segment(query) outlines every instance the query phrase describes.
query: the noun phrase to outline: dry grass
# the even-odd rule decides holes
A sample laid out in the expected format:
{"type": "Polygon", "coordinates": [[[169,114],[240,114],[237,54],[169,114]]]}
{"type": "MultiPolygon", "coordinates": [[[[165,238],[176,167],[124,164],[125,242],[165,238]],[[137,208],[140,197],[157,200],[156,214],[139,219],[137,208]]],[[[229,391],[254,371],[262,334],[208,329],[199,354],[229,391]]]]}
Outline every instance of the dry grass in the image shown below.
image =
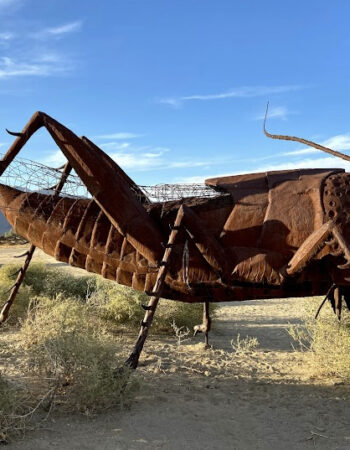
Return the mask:
{"type": "MultiPolygon", "coordinates": [[[[62,270],[46,267],[44,263],[35,262],[30,264],[25,276],[23,283],[23,285],[31,288],[34,295],[42,295],[50,297],[55,297],[59,294],[70,297],[75,297],[84,300],[90,289],[94,287],[95,281],[95,276],[86,276],[76,277],[62,270]]],[[[9,264],[1,267],[0,272],[0,283],[11,281],[12,283],[14,281],[17,275],[15,273],[21,266],[18,264],[9,264]]]]}
{"type": "MultiPolygon", "coordinates": [[[[61,298],[73,298],[88,305],[91,312],[115,327],[120,327],[137,330],[144,313],[141,304],[148,303],[148,297],[145,293],[123,286],[111,281],[105,280],[98,276],[74,276],[64,271],[47,267],[41,263],[32,263],[27,272],[23,283],[10,314],[10,323],[16,323],[25,317],[29,303],[34,298],[40,302],[40,297],[48,297],[52,299],[61,298]]],[[[185,327],[192,329],[194,325],[201,323],[202,319],[202,304],[189,304],[161,299],[152,327],[153,332],[164,333],[172,333],[172,324],[175,320],[177,327],[185,327]]],[[[11,264],[0,267],[0,298],[5,301],[8,295],[6,292],[14,282],[16,273],[20,266],[11,264]]],[[[215,315],[216,305],[211,304],[211,315],[215,315]]]]}
{"type": "Polygon", "coordinates": [[[16,426],[12,418],[15,413],[16,405],[15,396],[11,387],[7,380],[0,373],[0,443],[7,443],[9,436],[9,430],[13,430],[16,426]]]}
{"type": "Polygon", "coordinates": [[[302,350],[310,353],[313,376],[339,380],[344,383],[350,384],[350,315],[348,311],[343,311],[342,319],[339,323],[329,304],[325,305],[324,309],[317,320],[313,319],[319,302],[317,297],[305,311],[305,319],[302,325],[289,327],[289,332],[296,343],[302,350]]]}
{"type": "Polygon", "coordinates": [[[259,342],[257,338],[256,337],[252,337],[246,336],[245,338],[241,338],[239,332],[236,338],[231,340],[231,344],[232,348],[236,354],[246,354],[244,353],[255,351],[259,346],[259,342]]]}
{"type": "MultiPolygon", "coordinates": [[[[132,401],[138,382],[137,377],[126,370],[115,370],[121,367],[124,359],[123,350],[111,332],[120,329],[137,330],[144,313],[140,303],[148,303],[148,297],[144,294],[94,276],[76,277],[60,270],[48,268],[41,263],[33,263],[29,268],[11,312],[10,324],[20,325],[19,342],[11,351],[11,357],[20,361],[18,380],[20,384],[22,375],[31,381],[23,389],[0,376],[0,440],[4,441],[25,430],[34,413],[44,410],[50,412],[55,409],[93,414],[105,409],[128,404],[132,401]]],[[[175,334],[178,345],[183,343],[193,326],[202,321],[202,304],[191,305],[162,299],[152,327],[156,332],[175,334]]],[[[0,295],[4,302],[8,295],[7,291],[14,282],[19,265],[7,265],[0,268],[0,295]]]]}
{"type": "Polygon", "coordinates": [[[131,400],[135,384],[129,371],[120,371],[116,376],[116,369],[122,365],[122,359],[116,355],[116,343],[97,319],[90,315],[87,307],[73,299],[60,299],[56,301],[46,298],[30,310],[27,318],[23,324],[20,334],[21,341],[25,351],[26,367],[31,374],[47,382],[47,389],[50,393],[50,406],[58,406],[70,411],[78,411],[89,414],[108,408],[127,403],[131,400]]]}
{"type": "Polygon", "coordinates": [[[23,388],[24,387],[17,386],[10,382],[4,375],[0,373],[0,445],[8,443],[11,438],[22,435],[25,431],[30,420],[33,409],[29,405],[27,401],[27,394],[23,388]]]}
{"type": "Polygon", "coordinates": [[[1,235],[0,236],[0,244],[9,246],[16,245],[22,245],[28,243],[28,241],[22,237],[17,234],[13,229],[11,229],[1,235]]]}
{"type": "MultiPolygon", "coordinates": [[[[87,302],[93,308],[100,317],[115,325],[123,325],[124,327],[137,329],[144,315],[144,311],[141,307],[141,303],[148,304],[148,296],[142,292],[136,291],[131,288],[119,285],[110,281],[104,280],[98,277],[94,286],[90,290],[87,302]]],[[[202,304],[189,304],[161,299],[154,318],[152,326],[152,331],[156,333],[166,333],[171,334],[173,330],[172,323],[175,322],[177,326],[192,329],[194,325],[198,324],[202,322],[202,304]]],[[[214,317],[216,305],[211,305],[211,313],[214,317]]]]}
{"type": "MultiPolygon", "coordinates": [[[[9,324],[17,324],[19,320],[26,316],[28,307],[31,301],[36,300],[40,301],[40,297],[44,296],[54,298],[58,295],[70,297],[75,297],[82,301],[85,299],[90,287],[94,282],[95,277],[75,277],[59,270],[47,268],[43,263],[32,263],[29,267],[21,287],[18,293],[15,301],[11,309],[9,320],[9,324]]],[[[0,269],[0,296],[1,302],[5,302],[9,295],[8,291],[14,283],[17,276],[17,271],[21,266],[17,264],[4,265],[0,269]]]]}

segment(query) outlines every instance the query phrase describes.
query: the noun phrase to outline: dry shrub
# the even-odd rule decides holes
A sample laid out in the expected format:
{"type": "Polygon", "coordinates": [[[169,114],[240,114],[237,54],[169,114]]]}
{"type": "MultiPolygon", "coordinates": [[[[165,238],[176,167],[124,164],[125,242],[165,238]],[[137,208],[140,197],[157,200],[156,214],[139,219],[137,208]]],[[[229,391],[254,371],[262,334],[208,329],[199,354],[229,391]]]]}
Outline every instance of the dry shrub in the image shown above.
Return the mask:
{"type": "Polygon", "coordinates": [[[11,228],[10,230],[0,235],[0,244],[16,245],[20,245],[28,243],[28,240],[27,240],[19,235],[11,228]]]}
{"type": "Polygon", "coordinates": [[[30,420],[30,412],[25,410],[29,408],[25,404],[23,396],[23,390],[11,383],[0,373],[0,444],[6,444],[13,437],[20,435],[25,431],[27,420],[30,420]]]}
{"type": "MultiPolygon", "coordinates": [[[[30,264],[21,287],[17,295],[9,316],[9,324],[16,324],[20,319],[25,317],[29,303],[34,298],[40,298],[42,296],[53,298],[61,294],[68,297],[74,297],[84,301],[90,289],[95,287],[95,276],[80,277],[76,277],[64,271],[47,267],[42,263],[34,263],[30,264]]],[[[0,296],[1,302],[5,302],[9,295],[8,291],[14,283],[17,276],[17,272],[21,265],[17,264],[9,264],[0,267],[0,296]]]]}
{"type": "MultiPolygon", "coordinates": [[[[24,317],[27,311],[28,306],[33,293],[32,289],[28,286],[22,285],[16,297],[16,299],[11,309],[10,315],[8,320],[9,324],[16,324],[20,318],[24,317]]],[[[4,304],[10,294],[10,290],[11,286],[13,286],[16,275],[10,276],[17,270],[16,267],[8,266],[4,266],[0,268],[0,304],[4,304]]]]}
{"type": "MultiPolygon", "coordinates": [[[[172,331],[172,324],[175,323],[179,328],[192,330],[195,325],[202,323],[203,315],[203,305],[200,303],[193,303],[193,304],[161,299],[161,300],[154,319],[155,327],[158,331],[167,332],[172,331]]],[[[210,309],[211,318],[214,319],[217,306],[216,304],[211,304],[210,309]]]]}
{"type": "Polygon", "coordinates": [[[12,389],[10,385],[6,379],[0,374],[0,443],[7,443],[8,438],[14,427],[12,416],[14,415],[16,406],[15,397],[12,389]]]}
{"type": "Polygon", "coordinates": [[[189,340],[189,336],[193,334],[189,328],[184,326],[180,327],[178,327],[174,319],[171,325],[172,329],[177,342],[177,345],[180,346],[185,342],[189,340]]]}
{"type": "Polygon", "coordinates": [[[88,308],[83,304],[73,299],[58,298],[54,300],[47,298],[42,300],[30,311],[21,331],[21,339],[26,353],[28,370],[32,373],[45,378],[48,382],[48,388],[50,392],[51,405],[60,405],[67,410],[91,413],[128,402],[132,397],[135,385],[134,379],[129,371],[123,370],[116,375],[116,368],[122,365],[121,359],[116,356],[116,345],[98,320],[91,315],[88,308]]]}
{"type": "MultiPolygon", "coordinates": [[[[112,323],[134,328],[139,326],[144,314],[141,304],[147,304],[149,299],[145,293],[135,290],[131,288],[119,285],[113,282],[97,278],[95,289],[91,290],[88,300],[88,304],[94,307],[100,317],[112,323]]],[[[152,326],[152,331],[159,332],[172,333],[172,323],[175,322],[177,326],[192,329],[194,325],[201,323],[202,319],[203,309],[202,304],[191,304],[161,299],[155,315],[152,326]]],[[[211,313],[214,317],[216,305],[211,305],[211,313]]]]}
{"type": "MultiPolygon", "coordinates": [[[[47,296],[53,298],[60,294],[69,297],[75,297],[84,300],[91,287],[94,288],[95,282],[95,276],[74,276],[65,271],[59,269],[47,267],[44,263],[32,262],[29,267],[24,278],[23,285],[31,288],[34,294],[47,296]]],[[[0,283],[8,281],[14,281],[16,277],[15,272],[22,266],[18,264],[9,264],[1,267],[0,272],[0,283]]]]}
{"type": "MultiPolygon", "coordinates": [[[[32,263],[29,267],[10,314],[10,323],[17,323],[19,318],[24,318],[31,299],[35,297],[40,302],[41,297],[47,297],[54,299],[58,296],[62,298],[75,298],[81,302],[86,302],[94,313],[111,324],[128,328],[138,328],[144,312],[140,305],[148,302],[149,298],[145,293],[123,286],[111,281],[105,280],[97,276],[74,276],[65,271],[47,267],[42,263],[32,263]]],[[[175,322],[177,326],[192,329],[194,325],[201,323],[202,319],[202,304],[191,304],[161,299],[154,318],[152,328],[153,332],[172,333],[172,323],[175,322]]],[[[7,291],[14,282],[17,275],[15,273],[21,266],[12,264],[1,267],[0,272],[0,298],[5,301],[8,295],[7,291]]],[[[211,304],[211,315],[215,316],[216,304],[211,304]]]]}
{"type": "Polygon", "coordinates": [[[307,308],[306,313],[306,317],[302,325],[297,325],[290,327],[288,331],[294,340],[303,350],[311,353],[312,370],[314,375],[339,378],[344,383],[350,383],[350,315],[348,311],[343,311],[342,319],[340,323],[331,309],[330,305],[326,305],[318,319],[314,319],[316,303],[320,300],[316,298],[314,307],[307,308]]]}
{"type": "Polygon", "coordinates": [[[252,337],[246,336],[245,338],[241,338],[239,332],[236,338],[237,339],[232,339],[231,342],[231,346],[235,353],[236,354],[243,354],[251,352],[256,350],[259,346],[259,342],[257,338],[256,337],[252,337]]]}

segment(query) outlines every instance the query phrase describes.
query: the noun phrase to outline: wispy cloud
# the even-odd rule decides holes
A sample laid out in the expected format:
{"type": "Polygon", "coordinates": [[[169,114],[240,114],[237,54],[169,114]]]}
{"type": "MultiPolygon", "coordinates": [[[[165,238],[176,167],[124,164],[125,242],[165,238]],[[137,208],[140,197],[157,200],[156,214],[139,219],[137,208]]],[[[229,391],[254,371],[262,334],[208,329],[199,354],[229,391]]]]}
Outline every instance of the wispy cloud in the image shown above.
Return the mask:
{"type": "Polygon", "coordinates": [[[67,160],[63,154],[61,150],[53,150],[55,151],[50,151],[46,152],[46,156],[43,157],[40,161],[41,163],[46,165],[50,167],[59,167],[66,163],[67,160]]]}
{"type": "Polygon", "coordinates": [[[350,150],[350,133],[347,133],[338,135],[332,137],[324,142],[323,145],[331,148],[335,150],[350,150]]]}
{"type": "MultiPolygon", "coordinates": [[[[324,146],[325,146],[334,150],[343,151],[350,150],[350,133],[343,133],[345,134],[340,134],[332,137],[319,143],[324,146]]],[[[319,154],[323,151],[308,147],[303,148],[287,152],[282,153],[281,155],[286,156],[296,156],[308,154],[319,154]]]]}
{"type": "Polygon", "coordinates": [[[51,61],[47,58],[41,59],[40,57],[30,61],[17,61],[8,57],[4,57],[0,58],[0,79],[28,76],[46,76],[64,72],[70,69],[70,64],[57,56],[52,58],[51,61]]]}
{"type": "MultiPolygon", "coordinates": [[[[290,161],[280,161],[276,164],[268,164],[258,167],[255,171],[263,171],[302,168],[344,168],[350,171],[350,162],[347,162],[342,159],[333,156],[329,156],[320,150],[308,147],[294,150],[275,155],[275,159],[288,157],[290,161]],[[310,155],[317,153],[318,157],[305,158],[305,155],[310,155]],[[294,157],[291,162],[290,157],[294,157]]],[[[344,134],[335,135],[319,143],[322,145],[341,152],[348,150],[350,150],[350,133],[342,133],[344,134]]]]}
{"type": "Polygon", "coordinates": [[[300,85],[282,85],[278,86],[245,86],[231,89],[227,91],[213,94],[196,94],[177,97],[168,97],[159,99],[158,102],[169,105],[173,107],[180,107],[184,102],[193,101],[206,101],[219,100],[233,98],[250,98],[270,95],[282,93],[299,90],[304,87],[300,85]]]}
{"type": "MultiPolygon", "coordinates": [[[[311,148],[303,148],[288,152],[278,153],[273,155],[269,155],[253,159],[257,163],[248,170],[240,170],[238,171],[234,169],[228,173],[210,171],[206,171],[206,175],[196,175],[176,178],[176,182],[181,183],[204,183],[205,179],[217,177],[221,177],[238,174],[264,172],[278,170],[291,170],[299,168],[343,168],[350,172],[350,163],[336,157],[325,155],[322,151],[311,148]],[[317,154],[319,157],[304,157],[309,154],[317,154]],[[273,160],[278,162],[269,163],[265,160],[273,160]],[[293,157],[292,161],[289,157],[293,157]],[[289,159],[286,161],[286,156],[289,159]]],[[[344,133],[329,138],[320,143],[320,144],[339,151],[343,151],[350,150],[350,133],[344,133]]],[[[239,161],[229,161],[235,165],[232,167],[237,167],[238,164],[243,167],[252,160],[242,159],[239,161]]]]}
{"type": "MultiPolygon", "coordinates": [[[[276,106],[278,107],[273,107],[269,108],[268,115],[268,119],[276,118],[279,119],[283,120],[287,120],[288,116],[293,115],[297,114],[296,113],[295,111],[290,111],[287,107],[283,106],[276,106]]],[[[257,120],[264,120],[265,116],[265,112],[261,112],[261,113],[255,116],[254,119],[257,120]]]]}
{"type": "Polygon", "coordinates": [[[118,142],[113,141],[111,142],[100,144],[100,146],[103,150],[107,152],[124,150],[130,147],[132,145],[128,142],[124,142],[116,141],[118,142]]]}
{"type": "MultiPolygon", "coordinates": [[[[135,145],[135,141],[114,138],[114,140],[100,143],[101,148],[115,160],[125,171],[133,176],[140,172],[156,174],[154,178],[156,182],[203,183],[206,178],[220,177],[251,172],[265,172],[273,170],[284,170],[300,168],[335,168],[342,167],[350,171],[350,164],[338,158],[326,155],[314,149],[302,148],[296,149],[289,152],[282,152],[254,158],[255,159],[239,156],[233,157],[235,152],[224,154],[219,157],[213,152],[213,156],[202,157],[189,155],[180,157],[168,147],[147,145],[135,145]],[[318,155],[308,157],[308,152],[318,155]]],[[[350,133],[343,133],[331,137],[323,141],[322,143],[340,151],[350,149],[350,133]]],[[[65,160],[60,150],[48,152],[42,162],[47,165],[57,167],[63,164],[65,160]]],[[[119,135],[124,138],[126,134],[136,135],[133,133],[117,133],[103,136],[119,135]]]]}
{"type": "MultiPolygon", "coordinates": [[[[4,80],[12,78],[35,77],[51,76],[70,72],[76,65],[73,56],[66,51],[64,53],[60,50],[57,39],[48,39],[50,36],[55,37],[65,36],[69,34],[80,30],[82,26],[82,21],[74,21],[56,27],[44,28],[34,33],[29,31],[31,24],[26,22],[25,26],[16,30],[8,29],[0,32],[0,45],[2,49],[0,60],[0,80],[4,80]]],[[[13,4],[20,5],[22,1],[6,0],[0,0],[0,6],[7,4],[13,4]]]]}
{"type": "Polygon", "coordinates": [[[18,3],[18,0],[0,0],[0,7],[5,6],[11,5],[15,3],[18,3]]]}
{"type": "MultiPolygon", "coordinates": [[[[216,157],[209,160],[201,160],[189,157],[180,159],[173,155],[170,149],[166,147],[154,146],[135,146],[128,142],[109,142],[101,145],[101,148],[127,172],[156,171],[154,170],[197,168],[219,163],[216,157]]],[[[43,164],[54,167],[62,165],[65,160],[64,156],[60,150],[48,152],[41,160],[43,164]]]]}
{"type": "Polygon", "coordinates": [[[350,171],[350,163],[338,158],[330,157],[323,158],[311,158],[303,159],[292,162],[286,162],[282,163],[263,166],[257,168],[254,172],[262,172],[276,170],[287,170],[299,168],[343,168],[350,171]]]}
{"type": "Polygon", "coordinates": [[[304,149],[295,150],[287,152],[282,153],[281,155],[284,156],[296,156],[310,154],[317,153],[319,154],[320,152],[321,151],[313,148],[302,148],[304,149]]]}
{"type": "Polygon", "coordinates": [[[108,140],[112,139],[121,140],[138,138],[139,137],[144,136],[144,135],[127,132],[118,132],[116,133],[108,134],[95,136],[96,139],[103,139],[108,140]]]}
{"type": "Polygon", "coordinates": [[[73,22],[67,23],[59,26],[53,27],[48,27],[41,30],[37,32],[32,34],[32,37],[40,39],[50,37],[62,37],[68,34],[80,31],[82,27],[82,21],[78,20],[73,22]]]}
{"type": "Polygon", "coordinates": [[[110,153],[110,155],[124,170],[128,171],[130,170],[134,171],[138,171],[153,170],[162,167],[164,163],[163,154],[165,153],[161,152],[154,153],[150,151],[146,153],[121,153],[123,152],[110,153]]]}
{"type": "Polygon", "coordinates": [[[15,33],[11,32],[1,32],[0,35],[0,41],[9,41],[15,38],[15,33]]]}
{"type": "Polygon", "coordinates": [[[0,10],[2,10],[9,7],[16,6],[22,1],[20,0],[0,0],[0,10]]]}

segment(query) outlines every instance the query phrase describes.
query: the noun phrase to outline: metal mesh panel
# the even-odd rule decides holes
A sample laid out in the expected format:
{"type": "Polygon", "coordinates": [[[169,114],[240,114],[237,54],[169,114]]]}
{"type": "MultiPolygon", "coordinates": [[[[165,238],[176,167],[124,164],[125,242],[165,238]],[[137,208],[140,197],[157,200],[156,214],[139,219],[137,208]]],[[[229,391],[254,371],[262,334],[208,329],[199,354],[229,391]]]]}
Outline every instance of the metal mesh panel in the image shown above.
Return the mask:
{"type": "MultiPolygon", "coordinates": [[[[58,183],[61,177],[63,168],[58,169],[52,168],[30,160],[19,158],[15,158],[0,178],[0,183],[9,186],[28,192],[50,193],[52,190],[58,183]]],[[[65,184],[62,190],[62,195],[74,197],[91,197],[86,188],[78,176],[74,172],[69,175],[65,184]]]]}
{"type": "MultiPolygon", "coordinates": [[[[52,168],[31,160],[19,158],[15,158],[0,178],[0,183],[28,192],[51,193],[54,186],[56,186],[60,179],[62,174],[62,168],[58,169],[52,168]]],[[[140,186],[140,188],[145,194],[149,198],[150,202],[161,202],[165,201],[176,200],[187,197],[214,197],[221,194],[210,187],[200,184],[160,184],[153,186],[140,186]]],[[[91,196],[78,176],[73,171],[68,177],[60,195],[80,198],[91,198],[91,196]]]]}
{"type": "Polygon", "coordinates": [[[160,185],[148,186],[139,186],[141,189],[150,200],[150,201],[157,202],[176,200],[187,197],[195,197],[208,198],[215,197],[221,194],[208,186],[201,184],[158,184],[160,185]]]}

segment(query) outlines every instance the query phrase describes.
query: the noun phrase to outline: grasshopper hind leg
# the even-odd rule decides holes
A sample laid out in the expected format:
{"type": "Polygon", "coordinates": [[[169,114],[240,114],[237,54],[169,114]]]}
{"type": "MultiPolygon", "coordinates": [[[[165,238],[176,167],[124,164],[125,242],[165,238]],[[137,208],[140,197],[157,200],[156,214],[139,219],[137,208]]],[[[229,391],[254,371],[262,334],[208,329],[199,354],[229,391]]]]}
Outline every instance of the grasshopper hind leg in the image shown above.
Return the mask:
{"type": "Polygon", "coordinates": [[[210,316],[210,305],[209,301],[205,301],[203,305],[203,320],[202,324],[194,326],[194,336],[195,336],[199,333],[204,333],[205,341],[205,348],[211,348],[210,344],[209,343],[209,333],[211,329],[211,324],[212,320],[210,316]]]}

